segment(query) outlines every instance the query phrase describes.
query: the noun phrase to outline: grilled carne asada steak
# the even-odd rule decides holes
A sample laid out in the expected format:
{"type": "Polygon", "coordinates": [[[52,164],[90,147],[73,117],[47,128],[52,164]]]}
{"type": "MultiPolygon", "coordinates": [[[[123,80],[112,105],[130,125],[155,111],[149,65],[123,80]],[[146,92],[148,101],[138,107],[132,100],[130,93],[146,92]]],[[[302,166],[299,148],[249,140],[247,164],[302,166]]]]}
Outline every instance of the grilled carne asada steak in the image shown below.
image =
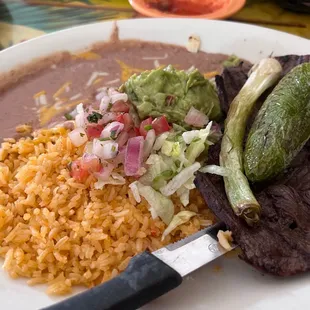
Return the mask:
{"type": "MultiPolygon", "coordinates": [[[[241,258],[257,268],[268,273],[280,276],[287,276],[310,270],[310,140],[283,174],[267,184],[252,187],[258,201],[262,207],[261,221],[257,227],[250,227],[241,219],[236,216],[230,206],[226,196],[222,178],[215,175],[198,173],[195,184],[202,194],[208,205],[220,220],[224,221],[233,233],[233,237],[242,250],[241,258]]],[[[241,64],[237,67],[226,68],[221,76],[217,76],[216,80],[222,108],[226,114],[230,104],[247,79],[248,66],[241,64]]],[[[294,67],[301,63],[310,61],[309,55],[303,56],[291,55],[277,58],[283,67],[283,75],[294,67]]],[[[210,148],[208,160],[210,164],[219,164],[220,143],[210,148]]],[[[259,102],[250,121],[252,121],[260,107],[259,102]]]]}

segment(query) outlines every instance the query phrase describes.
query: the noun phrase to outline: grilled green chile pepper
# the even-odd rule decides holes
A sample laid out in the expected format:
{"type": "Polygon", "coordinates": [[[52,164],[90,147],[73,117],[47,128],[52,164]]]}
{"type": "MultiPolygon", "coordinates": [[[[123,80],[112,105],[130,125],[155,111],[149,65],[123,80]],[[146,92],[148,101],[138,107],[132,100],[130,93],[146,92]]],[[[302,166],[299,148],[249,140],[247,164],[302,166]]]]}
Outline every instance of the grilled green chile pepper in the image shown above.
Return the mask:
{"type": "Polygon", "coordinates": [[[246,144],[244,155],[244,167],[247,178],[253,182],[259,182],[271,179],[275,177],[285,169],[304,146],[310,136],[310,63],[305,63],[296,67],[287,74],[278,84],[266,100],[257,115],[250,131],[246,144]]]}

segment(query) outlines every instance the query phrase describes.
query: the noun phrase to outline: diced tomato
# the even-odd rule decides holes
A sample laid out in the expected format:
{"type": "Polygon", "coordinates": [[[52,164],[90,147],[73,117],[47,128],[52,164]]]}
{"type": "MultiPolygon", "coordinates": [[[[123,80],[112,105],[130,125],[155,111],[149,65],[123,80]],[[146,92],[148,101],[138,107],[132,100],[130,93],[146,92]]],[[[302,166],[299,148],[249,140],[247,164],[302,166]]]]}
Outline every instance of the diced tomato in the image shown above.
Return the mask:
{"type": "Polygon", "coordinates": [[[117,121],[123,123],[124,123],[124,115],[125,114],[121,113],[117,115],[116,120],[117,121]]]}
{"type": "Polygon", "coordinates": [[[91,140],[95,138],[99,138],[102,131],[104,127],[102,126],[104,125],[100,125],[96,124],[98,125],[91,125],[87,126],[86,131],[87,136],[89,140],[91,140]]]}
{"type": "Polygon", "coordinates": [[[134,127],[134,130],[137,136],[140,136],[140,131],[138,127],[134,127]]]}
{"type": "Polygon", "coordinates": [[[129,108],[129,104],[128,104],[123,101],[118,101],[114,103],[111,108],[110,111],[115,112],[129,112],[130,106],[129,108]]]}
{"type": "Polygon", "coordinates": [[[152,122],[153,129],[155,130],[156,135],[158,135],[162,133],[170,130],[171,128],[165,116],[161,116],[157,118],[152,122]]]}
{"type": "Polygon", "coordinates": [[[93,173],[98,172],[101,170],[102,166],[100,160],[97,156],[93,155],[85,154],[82,159],[81,162],[81,167],[83,170],[87,170],[89,173],[93,173]],[[84,156],[87,155],[89,156],[84,156]]]}
{"type": "Polygon", "coordinates": [[[133,121],[131,115],[128,113],[124,113],[119,115],[118,115],[116,120],[119,122],[123,123],[124,124],[124,128],[123,130],[127,132],[129,132],[129,131],[133,126],[133,121]]]}
{"type": "Polygon", "coordinates": [[[153,121],[152,117],[150,117],[146,119],[141,122],[139,130],[141,135],[144,137],[146,137],[148,131],[146,127],[150,126],[151,124],[152,126],[152,121],[153,121]]]}
{"type": "Polygon", "coordinates": [[[151,236],[153,237],[157,237],[158,236],[158,232],[157,229],[153,228],[151,230],[151,236]]]}
{"type": "Polygon", "coordinates": [[[85,182],[89,175],[89,173],[87,169],[82,168],[81,161],[79,160],[75,160],[77,161],[72,162],[71,166],[71,170],[70,175],[77,181],[82,183],[85,182]]]}

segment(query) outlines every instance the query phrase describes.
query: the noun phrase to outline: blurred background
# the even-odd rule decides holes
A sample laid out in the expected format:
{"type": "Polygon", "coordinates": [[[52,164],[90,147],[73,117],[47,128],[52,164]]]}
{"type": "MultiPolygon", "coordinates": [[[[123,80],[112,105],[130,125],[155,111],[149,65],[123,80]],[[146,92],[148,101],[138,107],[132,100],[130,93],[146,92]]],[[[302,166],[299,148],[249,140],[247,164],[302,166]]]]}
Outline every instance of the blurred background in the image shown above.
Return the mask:
{"type": "MultiPolygon", "coordinates": [[[[17,43],[43,34],[77,25],[106,20],[133,18],[140,18],[144,16],[135,11],[127,0],[0,0],[0,50],[17,43]]],[[[310,0],[247,0],[245,6],[238,12],[226,19],[234,21],[259,25],[287,32],[310,39],[310,0]]],[[[158,0],[151,0],[153,3],[158,0]]]]}

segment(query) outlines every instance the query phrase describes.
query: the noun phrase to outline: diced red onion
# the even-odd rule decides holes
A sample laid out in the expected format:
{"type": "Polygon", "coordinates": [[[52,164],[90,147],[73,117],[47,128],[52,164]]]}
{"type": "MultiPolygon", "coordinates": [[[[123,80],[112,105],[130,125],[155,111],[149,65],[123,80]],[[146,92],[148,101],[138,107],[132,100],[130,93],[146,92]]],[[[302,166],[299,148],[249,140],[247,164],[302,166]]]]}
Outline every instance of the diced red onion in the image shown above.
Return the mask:
{"type": "Polygon", "coordinates": [[[124,124],[116,121],[115,121],[113,122],[112,122],[105,127],[101,133],[100,138],[110,138],[112,134],[114,131],[114,137],[115,139],[124,128],[124,124]]]}
{"type": "Polygon", "coordinates": [[[128,97],[126,93],[116,93],[111,95],[111,100],[112,104],[118,101],[122,101],[126,102],[128,101],[128,97]]]}
{"type": "Polygon", "coordinates": [[[83,103],[81,103],[77,105],[76,108],[77,113],[80,113],[84,111],[84,108],[83,103]]]}
{"type": "Polygon", "coordinates": [[[69,113],[72,117],[73,118],[75,118],[77,114],[78,113],[76,108],[69,113]]]}
{"type": "Polygon", "coordinates": [[[104,90],[100,91],[102,92],[97,93],[97,96],[96,94],[95,98],[97,101],[101,101],[104,96],[107,96],[107,92],[104,90]]]}
{"type": "Polygon", "coordinates": [[[213,123],[211,128],[210,135],[212,138],[212,140],[216,140],[212,142],[214,142],[219,141],[222,136],[221,128],[219,124],[215,123],[213,123]]]}
{"type": "Polygon", "coordinates": [[[118,149],[118,145],[116,142],[112,141],[101,141],[97,139],[94,139],[93,142],[93,151],[92,153],[102,159],[109,159],[113,158],[117,155],[118,149]]]}
{"type": "Polygon", "coordinates": [[[74,146],[78,147],[84,144],[88,141],[87,135],[84,129],[80,127],[79,127],[70,132],[68,135],[71,141],[74,146]]]}
{"type": "Polygon", "coordinates": [[[125,175],[129,176],[133,176],[137,175],[142,165],[143,156],[143,152],[144,138],[141,136],[136,136],[138,137],[133,137],[128,140],[127,147],[125,152],[125,156],[124,165],[125,175]]]}
{"type": "Polygon", "coordinates": [[[85,128],[85,114],[82,102],[81,104],[78,105],[76,109],[77,113],[75,117],[76,126],[81,128],[85,128]]]}
{"type": "Polygon", "coordinates": [[[204,127],[208,122],[209,121],[207,116],[205,114],[198,110],[193,107],[192,106],[185,117],[184,121],[189,125],[191,125],[197,127],[204,127]]]}
{"type": "Polygon", "coordinates": [[[146,159],[147,159],[151,152],[156,138],[156,134],[154,129],[152,129],[148,131],[145,139],[143,151],[143,158],[146,159]]]}
{"type": "Polygon", "coordinates": [[[114,165],[110,163],[106,162],[103,163],[103,168],[98,172],[93,174],[97,179],[103,181],[107,181],[109,178],[114,168],[114,165]]]}
{"type": "Polygon", "coordinates": [[[107,111],[111,100],[109,96],[106,95],[101,98],[100,106],[99,108],[101,112],[105,112],[107,111]]]}
{"type": "Polygon", "coordinates": [[[116,94],[120,93],[114,89],[116,88],[110,87],[108,90],[108,96],[111,96],[115,94],[116,94]]]}
{"type": "Polygon", "coordinates": [[[82,161],[86,162],[86,163],[94,159],[99,158],[95,155],[90,153],[84,153],[82,157],[82,161]]]}

